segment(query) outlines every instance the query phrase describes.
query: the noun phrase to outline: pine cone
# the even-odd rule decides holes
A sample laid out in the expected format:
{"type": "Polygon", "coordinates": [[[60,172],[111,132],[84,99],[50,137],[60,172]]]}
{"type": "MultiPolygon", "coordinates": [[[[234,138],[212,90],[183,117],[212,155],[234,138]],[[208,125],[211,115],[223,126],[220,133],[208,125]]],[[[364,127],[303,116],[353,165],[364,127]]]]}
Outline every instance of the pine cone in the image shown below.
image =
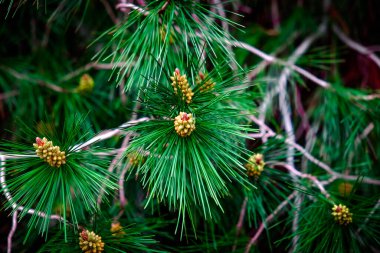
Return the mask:
{"type": "Polygon", "coordinates": [[[60,167],[61,165],[66,163],[66,158],[65,153],[64,151],[60,151],[60,147],[58,146],[53,146],[53,145],[52,141],[48,141],[44,136],[41,140],[41,138],[37,137],[36,139],[36,143],[32,144],[36,150],[36,154],[51,166],[54,167],[60,167]]]}
{"type": "Polygon", "coordinates": [[[178,68],[176,68],[175,72],[172,74],[174,75],[169,78],[172,80],[172,85],[174,89],[174,93],[177,94],[178,94],[178,89],[180,89],[182,94],[182,100],[185,100],[186,98],[186,103],[191,103],[192,99],[192,98],[194,94],[191,89],[187,80],[186,75],[180,75],[180,72],[178,68]]]}
{"type": "Polygon", "coordinates": [[[200,92],[204,93],[205,92],[213,90],[216,84],[211,78],[208,78],[208,75],[201,72],[199,72],[199,76],[196,77],[196,84],[200,86],[200,92]],[[203,80],[208,79],[205,81],[203,80]]]}
{"type": "Polygon", "coordinates": [[[124,233],[123,228],[120,224],[120,222],[116,222],[111,224],[111,228],[110,230],[113,236],[117,236],[125,234],[125,231],[124,233]]]}
{"type": "Polygon", "coordinates": [[[136,166],[143,162],[144,162],[144,156],[137,152],[130,152],[132,153],[128,153],[127,156],[131,165],[134,166],[136,166]]]}
{"type": "Polygon", "coordinates": [[[334,216],[334,220],[341,225],[347,225],[350,223],[352,223],[352,213],[350,213],[348,208],[344,205],[340,204],[338,205],[334,205],[332,209],[332,215],[334,216]]]}
{"type": "Polygon", "coordinates": [[[82,250],[82,252],[87,253],[99,253],[103,251],[104,251],[104,246],[105,244],[101,241],[101,237],[97,235],[92,231],[91,232],[87,230],[83,230],[80,234],[79,241],[79,245],[82,250]]]}
{"type": "Polygon", "coordinates": [[[94,81],[92,77],[91,76],[87,74],[83,74],[80,79],[78,87],[76,89],[77,92],[82,93],[90,93],[93,89],[94,85],[94,81]]]}
{"type": "MultiPolygon", "coordinates": [[[[166,26],[162,26],[160,29],[160,33],[162,41],[165,41],[166,36],[167,32],[167,28],[166,26]]],[[[172,44],[174,44],[175,40],[174,39],[174,33],[173,29],[170,29],[169,39],[169,43],[172,44]]]]}
{"type": "Polygon", "coordinates": [[[253,177],[258,178],[261,174],[264,169],[265,163],[263,159],[263,155],[261,154],[255,154],[250,157],[247,164],[245,166],[247,170],[247,174],[249,177],[253,177]]]}
{"type": "Polygon", "coordinates": [[[195,129],[195,120],[192,115],[193,114],[188,114],[185,112],[180,112],[180,113],[176,118],[175,116],[174,125],[176,131],[179,136],[184,137],[189,136],[195,129]]]}

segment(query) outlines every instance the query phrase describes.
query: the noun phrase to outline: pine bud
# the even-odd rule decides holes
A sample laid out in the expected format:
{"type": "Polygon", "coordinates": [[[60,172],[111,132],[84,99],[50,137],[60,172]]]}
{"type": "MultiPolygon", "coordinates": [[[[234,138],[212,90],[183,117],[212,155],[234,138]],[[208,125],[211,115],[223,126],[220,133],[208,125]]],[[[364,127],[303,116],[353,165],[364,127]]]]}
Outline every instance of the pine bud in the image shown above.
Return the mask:
{"type": "Polygon", "coordinates": [[[125,234],[124,230],[123,232],[123,228],[120,224],[120,222],[116,222],[111,224],[111,228],[110,230],[113,236],[119,236],[125,234]]]}
{"type": "Polygon", "coordinates": [[[263,155],[258,153],[253,155],[249,158],[248,162],[245,166],[247,170],[247,174],[249,177],[253,177],[258,178],[261,174],[264,169],[265,163],[263,159],[263,155]]]}
{"type": "Polygon", "coordinates": [[[104,244],[101,240],[101,237],[97,235],[92,231],[91,232],[87,230],[83,230],[80,234],[79,241],[79,245],[82,250],[82,252],[87,253],[99,253],[103,251],[104,251],[104,244]]]}
{"type": "Polygon", "coordinates": [[[180,89],[182,94],[182,100],[186,100],[186,103],[191,103],[192,99],[192,98],[194,94],[191,89],[187,80],[186,75],[180,75],[180,72],[178,68],[176,68],[175,72],[172,74],[174,75],[169,78],[172,80],[172,85],[174,89],[174,93],[177,94],[178,94],[178,89],[180,89]]]}
{"type": "Polygon", "coordinates": [[[351,183],[347,182],[343,182],[339,184],[338,189],[339,192],[342,197],[350,195],[351,192],[353,188],[353,185],[351,183]]]}
{"type": "Polygon", "coordinates": [[[175,116],[174,125],[176,131],[179,136],[184,137],[189,136],[195,129],[195,120],[192,115],[193,114],[188,114],[185,112],[180,112],[180,113],[176,118],[175,116]]]}
{"type": "Polygon", "coordinates": [[[211,78],[208,78],[208,75],[201,72],[199,72],[199,76],[196,77],[196,84],[200,86],[200,92],[205,93],[203,92],[211,91],[213,90],[216,84],[211,78]]]}
{"type": "Polygon", "coordinates": [[[36,139],[36,143],[33,144],[34,148],[36,149],[36,153],[38,157],[39,157],[49,164],[50,166],[59,168],[61,165],[66,163],[66,156],[64,151],[60,151],[60,147],[58,146],[53,146],[53,145],[52,141],[48,141],[44,136],[42,140],[41,138],[37,137],[36,139]]]}
{"type": "Polygon", "coordinates": [[[143,162],[144,162],[144,156],[142,155],[138,152],[130,152],[132,153],[128,153],[127,156],[129,160],[129,162],[132,166],[136,166],[143,162]]]}
{"type": "Polygon", "coordinates": [[[92,92],[94,86],[94,82],[93,78],[89,75],[87,74],[83,74],[80,79],[79,84],[75,90],[80,93],[88,93],[92,92]]]}
{"type": "MultiPolygon", "coordinates": [[[[166,36],[167,32],[167,28],[166,26],[162,26],[160,29],[160,33],[162,41],[165,41],[166,36]]],[[[173,29],[170,29],[169,39],[169,43],[172,44],[174,44],[174,33],[173,29]]]]}
{"type": "Polygon", "coordinates": [[[340,204],[338,205],[334,205],[332,209],[332,215],[334,216],[334,220],[341,225],[347,225],[350,223],[352,223],[352,213],[350,213],[348,208],[344,205],[340,204]]]}

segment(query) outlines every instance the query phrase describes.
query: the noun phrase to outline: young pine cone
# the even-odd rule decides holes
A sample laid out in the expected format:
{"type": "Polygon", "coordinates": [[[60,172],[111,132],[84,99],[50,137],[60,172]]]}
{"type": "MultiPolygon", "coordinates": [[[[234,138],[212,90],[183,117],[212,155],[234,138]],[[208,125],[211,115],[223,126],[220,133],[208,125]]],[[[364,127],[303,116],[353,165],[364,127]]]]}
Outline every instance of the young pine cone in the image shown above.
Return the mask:
{"type": "Polygon", "coordinates": [[[44,136],[42,140],[41,138],[37,137],[36,139],[36,143],[33,143],[33,145],[36,150],[36,154],[42,159],[50,165],[50,166],[59,168],[61,165],[66,163],[66,156],[64,151],[60,151],[60,147],[58,146],[53,146],[53,145],[52,141],[48,141],[44,136]]]}
{"type": "Polygon", "coordinates": [[[101,253],[103,250],[104,252],[104,245],[105,245],[102,241],[100,236],[96,235],[93,231],[83,230],[80,234],[79,241],[79,245],[82,250],[82,252],[87,253],[101,253]]]}
{"type": "Polygon", "coordinates": [[[261,174],[264,169],[265,162],[264,162],[262,154],[255,154],[250,157],[247,164],[245,166],[247,170],[247,174],[249,177],[253,177],[258,178],[261,174]]]}
{"type": "Polygon", "coordinates": [[[334,205],[332,209],[333,212],[331,213],[334,217],[335,221],[341,225],[347,225],[350,223],[352,223],[352,213],[350,213],[348,208],[344,205],[340,204],[338,205],[334,205]]]}
{"type": "Polygon", "coordinates": [[[213,90],[216,84],[211,78],[208,78],[207,74],[203,74],[202,72],[199,72],[199,76],[196,77],[196,84],[200,86],[200,88],[199,88],[201,93],[213,90]]]}
{"type": "Polygon", "coordinates": [[[194,94],[191,89],[187,80],[186,75],[180,75],[180,72],[178,68],[176,68],[175,72],[172,74],[174,75],[169,78],[172,80],[172,85],[174,89],[174,93],[177,94],[178,94],[178,89],[180,89],[182,94],[182,100],[185,100],[186,98],[186,103],[191,103],[192,99],[192,98],[194,94]]]}
{"type": "Polygon", "coordinates": [[[195,129],[195,120],[192,115],[193,114],[188,114],[185,112],[180,112],[180,113],[176,118],[175,116],[174,125],[176,131],[179,136],[184,137],[189,136],[195,129]]]}

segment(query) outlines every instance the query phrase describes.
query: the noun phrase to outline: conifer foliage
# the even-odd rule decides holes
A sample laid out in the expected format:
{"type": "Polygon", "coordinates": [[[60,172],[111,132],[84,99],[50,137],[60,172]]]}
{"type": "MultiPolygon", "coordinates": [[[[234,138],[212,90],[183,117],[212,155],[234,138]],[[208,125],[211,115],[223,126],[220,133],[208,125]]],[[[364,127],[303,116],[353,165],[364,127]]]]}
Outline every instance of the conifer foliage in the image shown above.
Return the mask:
{"type": "Polygon", "coordinates": [[[0,170],[1,232],[0,251],[13,252],[355,252],[370,252],[380,248],[380,176],[379,167],[380,107],[379,84],[380,60],[376,50],[359,43],[364,37],[373,44],[380,43],[363,32],[363,17],[374,18],[372,5],[366,3],[338,4],[328,0],[312,3],[288,1],[152,0],[0,1],[0,15],[5,23],[0,26],[0,170]],[[343,15],[350,7],[362,15],[348,19],[343,15]]]}

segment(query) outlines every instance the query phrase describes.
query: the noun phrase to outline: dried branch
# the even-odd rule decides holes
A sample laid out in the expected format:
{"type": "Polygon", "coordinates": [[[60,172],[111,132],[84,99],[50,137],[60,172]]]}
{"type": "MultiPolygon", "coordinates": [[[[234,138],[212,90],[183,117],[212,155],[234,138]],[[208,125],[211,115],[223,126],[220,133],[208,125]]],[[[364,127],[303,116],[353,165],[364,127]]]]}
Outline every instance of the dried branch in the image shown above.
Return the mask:
{"type": "Polygon", "coordinates": [[[15,232],[17,228],[17,218],[18,212],[17,210],[13,212],[12,219],[12,226],[7,238],[7,253],[11,253],[12,249],[12,239],[15,232]]]}
{"type": "Polygon", "coordinates": [[[241,230],[243,226],[243,222],[245,217],[246,211],[246,206],[249,198],[245,197],[241,208],[238,223],[236,225],[236,237],[235,242],[232,248],[232,252],[234,252],[236,250],[237,242],[237,238],[239,237],[241,230]]]}
{"type": "Polygon", "coordinates": [[[371,51],[367,49],[367,48],[356,42],[351,39],[347,36],[335,25],[333,25],[333,30],[340,40],[346,44],[349,47],[353,49],[362,54],[367,55],[380,69],[380,58],[375,54],[371,51]]]}
{"type": "Polygon", "coordinates": [[[284,66],[288,67],[302,75],[311,81],[319,85],[324,88],[330,88],[331,84],[319,78],[307,71],[293,64],[288,64],[287,62],[273,56],[269,55],[258,49],[246,43],[239,41],[226,41],[226,43],[233,45],[233,46],[248,50],[250,52],[258,56],[266,61],[270,63],[275,63],[284,66]]]}
{"type": "Polygon", "coordinates": [[[249,253],[252,246],[252,245],[256,244],[257,241],[260,236],[264,230],[265,226],[273,220],[274,218],[290,201],[292,199],[296,196],[297,192],[295,190],[293,193],[289,195],[287,199],[286,199],[278,206],[277,207],[260,225],[254,236],[251,238],[246,247],[245,252],[245,253],[249,253]]]}

